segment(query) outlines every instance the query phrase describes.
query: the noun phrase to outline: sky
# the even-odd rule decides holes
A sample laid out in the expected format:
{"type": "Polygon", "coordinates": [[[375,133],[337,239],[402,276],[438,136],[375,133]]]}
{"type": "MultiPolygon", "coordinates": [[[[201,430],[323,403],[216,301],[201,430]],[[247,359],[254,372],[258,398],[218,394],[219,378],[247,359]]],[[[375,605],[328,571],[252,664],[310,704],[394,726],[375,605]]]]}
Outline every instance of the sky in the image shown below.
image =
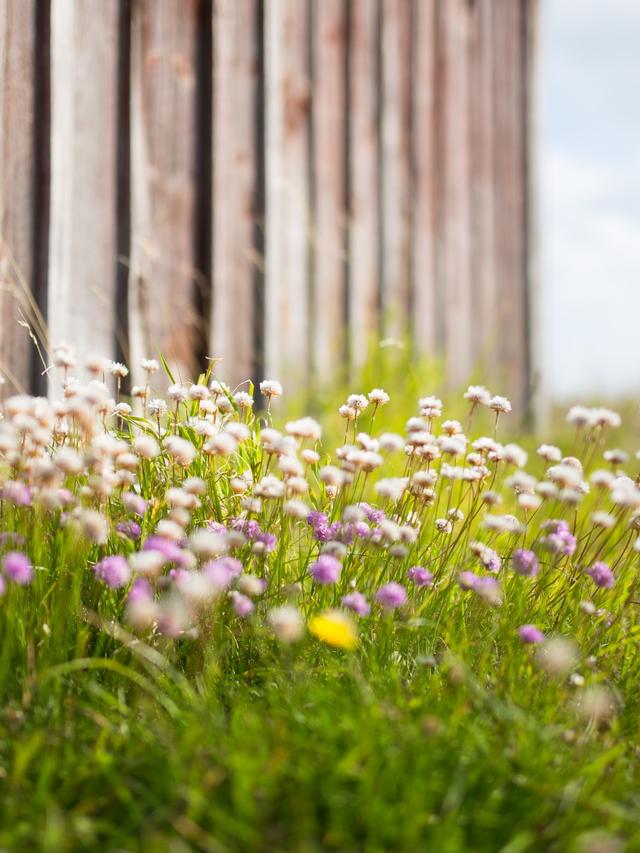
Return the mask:
{"type": "Polygon", "coordinates": [[[537,141],[540,160],[539,221],[542,279],[541,358],[546,387],[552,398],[591,400],[634,395],[640,397],[640,0],[542,0],[542,37],[540,57],[540,118],[537,141]]]}

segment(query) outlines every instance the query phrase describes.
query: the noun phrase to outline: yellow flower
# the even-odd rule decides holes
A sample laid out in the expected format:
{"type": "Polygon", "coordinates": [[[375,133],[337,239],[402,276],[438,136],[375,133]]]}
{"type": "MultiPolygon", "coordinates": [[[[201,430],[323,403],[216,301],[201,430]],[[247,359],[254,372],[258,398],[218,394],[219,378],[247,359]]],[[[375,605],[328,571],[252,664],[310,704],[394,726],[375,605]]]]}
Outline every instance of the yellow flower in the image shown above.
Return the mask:
{"type": "Polygon", "coordinates": [[[313,617],[308,624],[309,632],[328,645],[348,650],[354,650],[358,645],[358,638],[354,622],[347,614],[340,611],[332,610],[313,617]]]}

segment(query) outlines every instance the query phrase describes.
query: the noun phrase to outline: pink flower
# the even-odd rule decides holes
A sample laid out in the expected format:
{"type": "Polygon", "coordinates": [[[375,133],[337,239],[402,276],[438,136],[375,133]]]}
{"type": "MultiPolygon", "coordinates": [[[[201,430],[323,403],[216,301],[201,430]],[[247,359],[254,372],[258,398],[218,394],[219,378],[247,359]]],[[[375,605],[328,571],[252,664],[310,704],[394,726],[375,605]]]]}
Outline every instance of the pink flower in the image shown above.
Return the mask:
{"type": "Polygon", "coordinates": [[[27,585],[31,582],[33,575],[33,568],[27,556],[20,552],[8,552],[3,559],[3,567],[6,574],[11,580],[20,585],[27,585]]]}
{"type": "Polygon", "coordinates": [[[378,590],[376,594],[376,599],[382,606],[386,610],[391,611],[403,605],[407,600],[407,594],[405,588],[399,584],[394,582],[389,582],[378,590]]]}

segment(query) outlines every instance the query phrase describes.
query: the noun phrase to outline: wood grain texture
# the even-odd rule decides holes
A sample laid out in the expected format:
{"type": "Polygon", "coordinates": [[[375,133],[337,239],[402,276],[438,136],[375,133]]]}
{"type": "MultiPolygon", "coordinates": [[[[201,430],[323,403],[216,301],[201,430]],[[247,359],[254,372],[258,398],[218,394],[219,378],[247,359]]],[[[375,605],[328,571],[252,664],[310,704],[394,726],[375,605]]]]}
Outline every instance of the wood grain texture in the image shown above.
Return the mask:
{"type": "Polygon", "coordinates": [[[382,255],[381,304],[384,335],[396,337],[407,334],[410,305],[411,147],[411,3],[407,0],[382,0],[382,90],[381,94],[382,172],[382,255]]]}
{"type": "Polygon", "coordinates": [[[256,133],[257,85],[257,0],[216,0],[213,9],[213,246],[211,341],[209,348],[212,356],[224,358],[218,373],[234,385],[253,377],[256,360],[254,330],[254,273],[256,264],[261,262],[254,250],[255,205],[258,155],[256,133]]]}
{"type": "Polygon", "coordinates": [[[0,6],[0,129],[0,373],[7,381],[0,385],[0,398],[16,392],[23,392],[29,388],[33,348],[27,330],[19,323],[26,322],[40,332],[42,328],[31,290],[33,273],[34,185],[34,132],[35,8],[32,0],[5,0],[0,6]]]}
{"type": "Polygon", "coordinates": [[[349,353],[351,364],[355,369],[364,363],[370,342],[377,336],[379,329],[380,286],[379,241],[380,236],[379,175],[380,145],[378,115],[378,66],[379,0],[351,0],[349,27],[350,34],[349,113],[349,187],[348,314],[349,353]]]}
{"type": "Polygon", "coordinates": [[[51,202],[49,248],[49,336],[53,346],[65,342],[74,346],[81,361],[93,353],[113,358],[115,346],[116,184],[116,116],[118,5],[111,2],[97,3],[92,0],[51,0],[51,202]]]}
{"type": "Polygon", "coordinates": [[[441,174],[438,202],[438,232],[439,272],[444,303],[441,307],[444,313],[446,373],[448,382],[454,386],[465,381],[472,368],[471,333],[471,299],[470,180],[468,94],[468,3],[464,0],[449,0],[440,6],[443,13],[439,17],[439,49],[441,53],[441,112],[439,116],[441,131],[438,168],[441,174]]]}
{"type": "Polygon", "coordinates": [[[140,358],[156,356],[160,350],[183,378],[193,376],[197,368],[195,357],[202,331],[202,322],[196,311],[196,288],[204,285],[202,274],[196,270],[194,229],[196,212],[195,188],[196,176],[196,46],[199,0],[138,0],[133,4],[131,71],[131,247],[129,291],[130,356],[133,371],[138,371],[140,358]]]}
{"type": "Polygon", "coordinates": [[[469,77],[470,161],[471,226],[473,269],[471,293],[471,307],[474,320],[471,330],[473,365],[491,373],[496,370],[498,362],[498,334],[496,309],[498,301],[496,270],[495,211],[495,181],[496,157],[494,119],[494,80],[496,56],[494,50],[494,0],[478,0],[470,10],[469,59],[468,71],[469,77]]]}
{"type": "Polygon", "coordinates": [[[278,378],[301,389],[309,378],[310,358],[309,335],[310,188],[309,140],[310,92],[309,22],[307,3],[287,0],[265,0],[266,219],[265,328],[265,373],[270,378],[278,378]]]}
{"type": "Polygon", "coordinates": [[[411,256],[412,261],[411,328],[415,353],[432,355],[437,352],[436,323],[436,185],[437,162],[436,129],[436,0],[417,0],[414,4],[413,40],[412,157],[413,169],[411,187],[413,208],[412,213],[411,256]]]}
{"type": "Polygon", "coordinates": [[[311,316],[312,354],[312,374],[320,383],[336,376],[336,370],[344,366],[346,358],[346,169],[347,156],[346,117],[346,0],[316,0],[312,4],[311,30],[313,35],[313,163],[313,266],[311,316]]]}
{"type": "MultiPolygon", "coordinates": [[[[505,392],[515,397],[524,386],[526,378],[526,344],[525,339],[526,309],[526,267],[525,250],[526,210],[524,190],[525,149],[523,101],[524,88],[522,52],[523,20],[523,0],[514,3],[507,0],[496,0],[494,11],[494,32],[496,56],[495,93],[495,146],[494,155],[497,166],[495,178],[496,204],[495,213],[497,248],[497,299],[496,312],[498,331],[499,372],[505,385],[505,392]]],[[[520,399],[517,407],[521,411],[520,399]]]]}

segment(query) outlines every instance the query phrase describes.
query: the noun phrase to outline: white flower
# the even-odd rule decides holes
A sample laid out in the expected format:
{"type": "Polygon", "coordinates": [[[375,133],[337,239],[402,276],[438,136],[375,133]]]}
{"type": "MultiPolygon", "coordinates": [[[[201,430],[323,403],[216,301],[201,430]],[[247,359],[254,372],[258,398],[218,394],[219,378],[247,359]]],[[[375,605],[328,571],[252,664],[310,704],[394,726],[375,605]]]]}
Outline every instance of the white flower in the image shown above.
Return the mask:
{"type": "Polygon", "coordinates": [[[369,402],[374,405],[378,406],[387,404],[390,399],[389,395],[382,389],[377,388],[371,390],[368,395],[369,402]]]}
{"type": "Polygon", "coordinates": [[[178,403],[186,401],[188,397],[188,392],[185,386],[176,383],[169,386],[167,393],[167,397],[172,401],[178,403]]]}
{"type": "Polygon", "coordinates": [[[283,642],[289,643],[297,641],[301,639],[304,633],[304,623],[301,615],[297,609],[291,606],[282,606],[270,610],[267,616],[268,622],[276,636],[283,642]]]}
{"type": "Polygon", "coordinates": [[[160,367],[159,362],[155,359],[142,358],[141,363],[141,367],[146,373],[150,375],[158,371],[160,367]]]}
{"type": "Polygon", "coordinates": [[[536,451],[539,456],[549,462],[560,462],[562,458],[562,453],[559,447],[551,445],[541,444],[536,451]]]}
{"type": "Polygon", "coordinates": [[[317,442],[321,439],[322,431],[319,423],[310,417],[304,417],[298,420],[289,422],[285,425],[285,429],[288,434],[300,439],[310,439],[317,442]]]}
{"type": "Polygon", "coordinates": [[[488,406],[490,402],[491,398],[490,392],[483,385],[470,385],[464,395],[465,400],[466,399],[474,405],[481,405],[488,406]]]}
{"type": "Polygon", "coordinates": [[[240,410],[251,409],[253,406],[253,399],[251,395],[245,392],[238,392],[232,397],[236,405],[240,410]]]}
{"type": "Polygon", "coordinates": [[[129,371],[127,367],[123,364],[119,362],[111,362],[110,371],[112,375],[118,378],[124,378],[128,375],[129,371]]]}
{"type": "Polygon", "coordinates": [[[490,399],[488,406],[498,414],[501,413],[508,413],[512,411],[512,404],[505,396],[496,395],[490,399]]]}
{"type": "Polygon", "coordinates": [[[282,396],[283,392],[282,386],[279,381],[271,380],[263,380],[259,386],[261,394],[268,398],[282,396]]]}

